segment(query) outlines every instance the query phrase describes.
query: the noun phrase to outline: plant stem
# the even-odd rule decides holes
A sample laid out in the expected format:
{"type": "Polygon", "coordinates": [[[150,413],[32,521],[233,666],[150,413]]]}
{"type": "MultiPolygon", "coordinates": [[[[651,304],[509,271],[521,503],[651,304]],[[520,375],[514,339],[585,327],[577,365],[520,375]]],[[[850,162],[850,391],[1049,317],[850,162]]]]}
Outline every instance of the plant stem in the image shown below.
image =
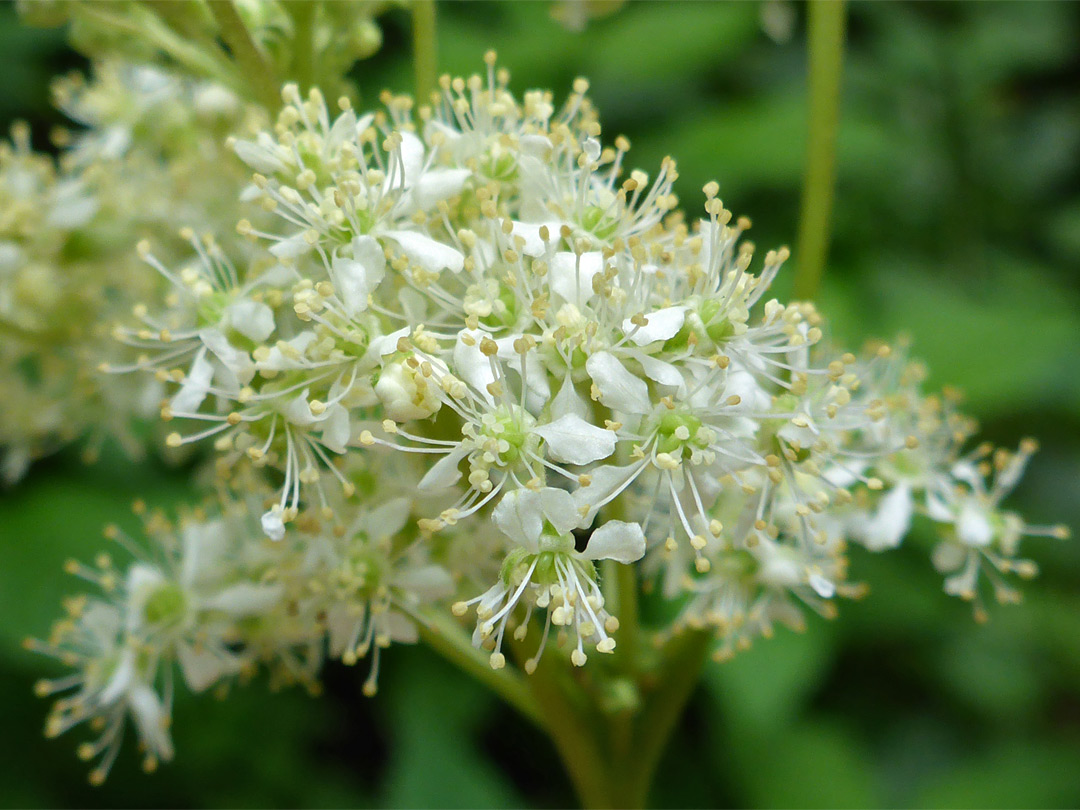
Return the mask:
{"type": "Polygon", "coordinates": [[[232,0],[212,0],[208,5],[219,27],[222,38],[229,48],[242,76],[254,92],[256,99],[270,111],[274,111],[280,104],[279,89],[279,80],[272,64],[258,48],[232,0]]]}
{"type": "Polygon", "coordinates": [[[314,30],[320,4],[317,0],[293,0],[286,5],[293,20],[294,29],[292,69],[292,79],[297,82],[302,93],[310,89],[315,83],[315,53],[314,30]]]}
{"type": "Polygon", "coordinates": [[[436,10],[434,0],[413,0],[411,6],[413,42],[413,54],[416,100],[420,104],[426,104],[436,85],[437,62],[436,10]]]}
{"type": "Polygon", "coordinates": [[[829,245],[830,225],[835,183],[836,142],[839,114],[845,20],[845,0],[811,0],[808,6],[809,124],[807,161],[804,178],[797,246],[798,265],[794,283],[794,297],[801,299],[812,299],[818,292],[829,245]]]}
{"type": "Polygon", "coordinates": [[[132,10],[130,16],[114,13],[103,4],[86,3],[78,5],[78,13],[96,22],[148,41],[170,58],[193,74],[218,80],[235,87],[236,77],[220,48],[215,52],[207,52],[180,36],[150,10],[136,7],[132,10]]]}
{"type": "MultiPolygon", "coordinates": [[[[572,672],[567,670],[565,658],[550,654],[541,659],[535,671],[526,680],[537,702],[541,706],[544,728],[556,749],[583,808],[608,808],[613,807],[610,784],[610,771],[597,732],[602,726],[602,721],[595,710],[593,696],[580,689],[574,679],[572,672]]],[[[522,665],[529,655],[524,646],[528,642],[511,640],[510,648],[518,664],[522,665]]]]}
{"type": "Polygon", "coordinates": [[[627,808],[644,808],[654,774],[672,733],[700,677],[710,639],[709,634],[698,631],[688,631],[670,641],[664,652],[664,664],[658,685],[648,698],[636,724],[633,740],[628,753],[628,761],[616,764],[612,774],[612,796],[615,806],[627,808]]]}
{"type": "Polygon", "coordinates": [[[441,611],[432,611],[424,616],[427,624],[418,623],[422,640],[432,649],[451,663],[472,676],[496,693],[528,720],[542,729],[546,727],[546,719],[524,679],[518,672],[509,669],[495,670],[491,668],[487,656],[473,646],[470,639],[459,625],[448,615],[441,611]]]}

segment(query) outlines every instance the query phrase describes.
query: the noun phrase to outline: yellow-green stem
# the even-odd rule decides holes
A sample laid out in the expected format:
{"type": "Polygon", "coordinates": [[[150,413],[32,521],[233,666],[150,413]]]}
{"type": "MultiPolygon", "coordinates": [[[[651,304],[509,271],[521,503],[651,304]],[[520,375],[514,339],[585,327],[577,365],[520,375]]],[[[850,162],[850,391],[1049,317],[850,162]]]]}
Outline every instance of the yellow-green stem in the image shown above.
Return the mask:
{"type": "Polygon", "coordinates": [[[794,283],[794,297],[801,299],[813,299],[818,292],[828,252],[835,181],[836,141],[839,113],[845,21],[845,0],[812,0],[808,5],[808,31],[809,119],[807,158],[802,196],[796,258],[797,266],[794,283]]]}
{"type": "Polygon", "coordinates": [[[413,42],[413,55],[416,97],[417,103],[427,103],[436,86],[437,66],[436,10],[434,0],[413,0],[411,6],[413,42]]]}
{"type": "Polygon", "coordinates": [[[520,672],[512,669],[493,670],[486,655],[474,647],[466,632],[444,611],[434,610],[425,616],[427,624],[419,624],[421,639],[434,651],[454,665],[475,678],[501,697],[524,717],[541,728],[545,728],[547,721],[520,672]]]}
{"type": "Polygon", "coordinates": [[[315,25],[321,3],[317,0],[292,0],[287,7],[292,17],[294,28],[294,40],[291,78],[297,82],[302,93],[308,91],[315,82],[315,43],[314,39],[315,25]]]}
{"type": "MultiPolygon", "coordinates": [[[[612,808],[610,770],[599,732],[603,727],[595,705],[595,696],[582,690],[568,667],[565,657],[550,653],[541,659],[535,671],[527,677],[527,683],[541,708],[545,731],[553,742],[583,808],[612,808]]],[[[522,666],[532,652],[529,640],[510,640],[510,648],[518,665],[522,666]]]]}
{"type": "Polygon", "coordinates": [[[280,81],[273,66],[253,40],[251,34],[236,8],[232,0],[212,0],[208,5],[218,25],[222,38],[230,49],[233,58],[258,102],[264,105],[269,110],[275,110],[279,105],[280,81]]]}
{"type": "Polygon", "coordinates": [[[658,684],[645,698],[644,706],[637,720],[626,762],[616,762],[613,772],[612,795],[615,806],[627,808],[641,808],[645,806],[656,769],[669,740],[700,677],[710,640],[710,635],[699,631],[687,631],[671,640],[663,651],[663,663],[658,684]]]}

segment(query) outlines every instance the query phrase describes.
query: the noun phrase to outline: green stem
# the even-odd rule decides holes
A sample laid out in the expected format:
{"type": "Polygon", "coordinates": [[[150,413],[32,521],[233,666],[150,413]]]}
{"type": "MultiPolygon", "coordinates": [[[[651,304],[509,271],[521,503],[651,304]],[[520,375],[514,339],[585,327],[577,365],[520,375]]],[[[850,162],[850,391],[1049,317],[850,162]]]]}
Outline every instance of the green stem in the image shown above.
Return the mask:
{"type": "Polygon", "coordinates": [[[235,85],[235,76],[230,72],[228,63],[223,54],[219,56],[192,45],[181,37],[151,11],[135,7],[128,16],[117,14],[105,8],[104,4],[86,3],[78,5],[79,14],[96,22],[128,33],[138,38],[148,41],[177,63],[195,75],[215,79],[231,85],[235,85]]]}
{"type": "Polygon", "coordinates": [[[218,25],[222,38],[228,46],[236,63],[240,69],[241,74],[250,86],[258,101],[271,111],[277,109],[280,103],[280,84],[273,66],[263,53],[258,48],[232,0],[212,0],[208,5],[218,25]]]}
{"type": "Polygon", "coordinates": [[[617,764],[613,770],[612,791],[615,806],[627,808],[641,808],[645,806],[653,778],[661,757],[694,689],[700,678],[710,639],[707,633],[691,631],[678,636],[669,642],[664,652],[664,664],[658,685],[647,698],[636,726],[628,760],[617,764]]]}
{"type": "Polygon", "coordinates": [[[798,236],[798,264],[794,284],[794,296],[799,299],[812,299],[818,292],[829,247],[831,216],[835,184],[836,142],[839,113],[845,21],[845,5],[843,0],[811,0],[808,6],[809,122],[807,163],[805,171],[798,236]]]}
{"type": "Polygon", "coordinates": [[[424,616],[428,625],[418,624],[421,637],[425,644],[448,661],[475,678],[497,694],[529,721],[541,728],[545,727],[546,719],[524,679],[518,672],[509,669],[495,670],[491,668],[486,655],[474,647],[463,629],[448,615],[441,611],[432,611],[424,616]]]}
{"type": "Polygon", "coordinates": [[[436,10],[434,0],[413,0],[411,7],[412,17],[413,51],[416,97],[417,103],[426,104],[436,86],[437,64],[436,10]]]}
{"type": "MultiPolygon", "coordinates": [[[[612,808],[610,771],[597,732],[603,724],[595,709],[592,697],[580,688],[567,668],[565,657],[549,654],[542,658],[534,672],[528,676],[528,684],[542,712],[544,728],[555,747],[571,781],[582,808],[612,808]]],[[[530,655],[524,645],[529,642],[512,640],[509,646],[520,666],[530,655]]]]}
{"type": "Polygon", "coordinates": [[[630,675],[636,672],[638,667],[640,628],[637,570],[634,564],[623,564],[614,562],[617,587],[615,605],[612,613],[619,618],[619,627],[617,639],[619,653],[623,658],[623,671],[630,675]]]}
{"type": "Polygon", "coordinates": [[[286,5],[293,20],[294,30],[292,68],[291,78],[297,82],[302,93],[310,89],[315,83],[315,43],[314,38],[315,26],[320,4],[317,0],[293,0],[286,5]]]}

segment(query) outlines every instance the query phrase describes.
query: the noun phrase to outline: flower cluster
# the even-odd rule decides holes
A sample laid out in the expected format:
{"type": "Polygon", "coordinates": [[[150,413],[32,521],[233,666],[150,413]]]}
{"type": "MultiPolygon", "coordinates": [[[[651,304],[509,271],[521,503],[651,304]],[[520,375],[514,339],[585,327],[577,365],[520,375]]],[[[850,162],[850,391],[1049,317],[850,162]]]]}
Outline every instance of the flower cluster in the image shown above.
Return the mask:
{"type": "Polygon", "coordinates": [[[0,244],[0,377],[6,394],[0,400],[0,446],[3,479],[18,479],[32,459],[91,430],[91,454],[107,434],[120,438],[133,453],[141,449],[131,433],[131,417],[152,415],[161,386],[142,380],[103,377],[95,369],[113,351],[109,323],[125,315],[139,299],[159,295],[160,282],[147,275],[130,246],[147,234],[166,234],[161,247],[172,260],[181,258],[183,241],[170,236],[177,217],[202,230],[228,216],[245,179],[241,164],[222,147],[225,134],[260,114],[220,85],[186,80],[154,68],[103,61],[88,84],[80,75],[58,80],[54,86],[58,106],[84,129],[55,135],[62,149],[59,162],[31,150],[28,128],[16,124],[10,144],[0,144],[0,244]]]}
{"type": "Polygon", "coordinates": [[[918,516],[938,525],[943,540],[933,556],[950,592],[981,606],[985,581],[1000,601],[1015,600],[1004,574],[1032,575],[1035,564],[1018,557],[1020,537],[1065,531],[1032,526],[1000,506],[1033,449],[964,452],[971,427],[950,398],[923,394],[921,370],[898,349],[872,345],[860,357],[831,347],[812,303],[783,304],[766,294],[789,251],[771,250],[759,264],[743,234],[751,225],[723,207],[716,182],[704,186],[704,216],[687,221],[672,190],[678,171],[669,157],[654,176],[624,167],[629,144],[622,136],[607,146],[583,79],[559,109],[548,92],[531,91],[518,101],[489,53],[486,75],[443,80],[428,105],[386,93],[381,110],[360,114],[342,97],[333,113],[321,92],[286,85],[274,126],[232,137],[228,144],[255,173],[240,195],[248,213],[237,225],[242,247],[190,232],[191,260],[175,263],[146,241],[138,251],[168,291],[139,305],[117,333],[139,356],[109,369],[145,372],[169,391],[161,406],[172,446],[208,441],[227,504],[220,518],[195,517],[153,535],[167,562],[85,573],[106,588],[106,599],[76,603],[46,648],[76,666],[77,674],[52,685],[80,690],[58,704],[54,730],[96,717],[107,731],[87,752],[112,751],[113,729],[130,715],[155,760],[170,754],[156,687],[173,659],[196,690],[262,662],[305,681],[326,653],[348,661],[427,630],[431,609],[476,615],[473,642],[499,670],[512,655],[527,673],[553,645],[575,666],[616,649],[619,625],[608,590],[620,569],[673,602],[678,619],[657,632],[707,631],[722,659],[781,624],[800,627],[804,607],[831,617],[838,597],[858,597],[865,587],[846,580],[850,545],[881,552],[899,545],[918,516]]]}

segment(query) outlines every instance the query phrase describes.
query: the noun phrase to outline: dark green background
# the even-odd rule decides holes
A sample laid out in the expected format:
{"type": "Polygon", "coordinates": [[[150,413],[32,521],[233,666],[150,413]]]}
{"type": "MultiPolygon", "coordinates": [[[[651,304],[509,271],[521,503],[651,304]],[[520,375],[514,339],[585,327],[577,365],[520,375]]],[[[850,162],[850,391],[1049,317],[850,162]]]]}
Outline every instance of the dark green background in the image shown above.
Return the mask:
{"type": "MultiPolygon", "coordinates": [[[[909,334],[937,384],[960,384],[987,437],[1008,446],[1031,434],[1044,445],[1012,503],[1034,522],[1080,523],[1080,7],[1073,3],[855,3],[851,11],[839,152],[835,238],[821,302],[836,334],[855,348],[867,337],[909,334]]],[[[909,549],[883,556],[855,553],[852,576],[872,584],[869,599],[843,606],[838,622],[812,621],[805,635],[783,633],[724,666],[711,665],[658,775],[656,805],[795,807],[1080,807],[1080,543],[1037,539],[1026,549],[1044,568],[1021,607],[993,608],[989,625],[974,625],[967,605],[945,597],[919,537],[909,549]]],[[[372,702],[358,696],[365,669],[328,668],[324,697],[269,693],[260,682],[224,700],[181,695],[174,718],[178,760],[150,778],[139,773],[135,751],[125,751],[105,788],[87,788],[72,736],[48,742],[40,734],[46,705],[31,696],[31,685],[48,667],[18,647],[24,634],[45,634],[62,595],[78,587],[59,570],[67,556],[92,557],[104,523],[122,519],[135,496],[165,506],[187,496],[185,475],[152,462],[133,466],[115,454],[88,470],[70,453],[41,463],[0,501],[0,805],[309,806],[362,805],[431,806],[567,805],[573,798],[549,744],[498,702],[424,650],[396,649],[384,657],[381,694],[372,702]]],[[[759,4],[639,3],[574,35],[549,21],[547,3],[459,3],[440,6],[440,67],[456,73],[477,71],[483,49],[496,46],[517,90],[548,86],[562,96],[575,74],[590,76],[609,139],[621,131],[633,140],[630,164],[654,172],[665,153],[680,161],[679,193],[692,213],[700,210],[700,186],[715,177],[727,206],[754,219],[753,239],[764,249],[793,240],[806,134],[804,10],[796,5],[792,40],[778,45],[762,34],[759,4]]],[[[80,63],[57,32],[24,29],[9,6],[0,7],[0,120],[28,117],[42,136],[56,119],[46,106],[49,75],[80,63]]],[[[385,51],[356,72],[367,99],[384,86],[409,87],[407,19],[387,16],[385,51]]],[[[777,283],[782,298],[790,288],[790,272],[777,283]]]]}

